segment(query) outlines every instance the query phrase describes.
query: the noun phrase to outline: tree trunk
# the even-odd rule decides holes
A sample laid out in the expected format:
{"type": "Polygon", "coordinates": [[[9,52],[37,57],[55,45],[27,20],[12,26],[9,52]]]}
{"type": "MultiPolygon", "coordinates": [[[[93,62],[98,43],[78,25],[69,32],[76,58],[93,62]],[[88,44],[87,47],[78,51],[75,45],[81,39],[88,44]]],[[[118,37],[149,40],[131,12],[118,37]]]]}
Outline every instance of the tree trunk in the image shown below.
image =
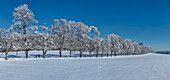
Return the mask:
{"type": "Polygon", "coordinates": [[[70,48],[70,56],[71,58],[72,51],[70,48]]]}
{"type": "MultiPolygon", "coordinates": [[[[25,44],[27,42],[26,35],[26,26],[27,25],[23,24],[23,27],[24,39],[25,44]]],[[[27,60],[28,58],[28,49],[25,50],[26,58],[27,60]]],[[[25,47],[26,47],[26,46],[25,45],[25,47]]]]}
{"type": "Polygon", "coordinates": [[[62,57],[62,52],[63,51],[59,50],[60,58],[62,57]]]}
{"type": "Polygon", "coordinates": [[[45,53],[43,51],[43,57],[45,60],[45,53]]]}
{"type": "Polygon", "coordinates": [[[111,56],[112,58],[113,51],[111,51],[111,56]]]}
{"type": "Polygon", "coordinates": [[[82,51],[80,51],[80,59],[82,56],[82,51]]]}
{"type": "Polygon", "coordinates": [[[107,58],[109,55],[108,50],[107,52],[107,58]]]}
{"type": "Polygon", "coordinates": [[[5,60],[7,60],[7,56],[8,52],[5,52],[5,60]]]}
{"type": "Polygon", "coordinates": [[[96,59],[98,56],[99,50],[98,52],[97,50],[96,55],[96,59]]]}
{"type": "Polygon", "coordinates": [[[26,59],[28,59],[28,52],[27,48],[25,52],[26,56],[26,59]]]}
{"type": "Polygon", "coordinates": [[[103,57],[103,52],[102,50],[101,57],[103,57]]]}
{"type": "Polygon", "coordinates": [[[91,59],[92,56],[91,51],[89,51],[89,55],[91,59]]]}
{"type": "Polygon", "coordinates": [[[114,53],[114,56],[116,56],[116,50],[114,53]]]}
{"type": "Polygon", "coordinates": [[[43,57],[45,60],[45,56],[47,52],[47,50],[43,50],[43,57]]]}

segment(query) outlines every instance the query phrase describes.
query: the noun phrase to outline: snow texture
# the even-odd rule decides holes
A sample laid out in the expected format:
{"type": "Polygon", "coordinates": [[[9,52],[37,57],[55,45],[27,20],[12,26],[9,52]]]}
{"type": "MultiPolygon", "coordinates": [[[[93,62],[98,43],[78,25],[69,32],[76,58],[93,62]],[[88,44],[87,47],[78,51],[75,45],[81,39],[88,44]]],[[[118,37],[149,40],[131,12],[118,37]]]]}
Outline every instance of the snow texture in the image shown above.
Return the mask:
{"type": "MultiPolygon", "coordinates": [[[[105,57],[101,58],[97,58],[93,57],[94,58],[85,57],[81,58],[76,58],[72,57],[72,58],[67,57],[59,58],[53,58],[47,57],[46,59],[40,58],[31,58],[27,59],[15,58],[11,58],[7,61],[4,60],[4,58],[0,58],[0,80],[167,80],[169,79],[170,71],[170,56],[168,55],[157,54],[153,53],[148,53],[150,54],[130,56],[111,57],[107,58],[105,57]]],[[[40,54],[42,52],[38,52],[32,51],[29,56],[30,57],[30,55],[40,54]]],[[[51,55],[57,52],[55,51],[51,51],[47,53],[47,55],[51,55]]],[[[69,52],[65,51],[63,53],[64,55],[69,54],[69,52]]],[[[19,56],[21,57],[24,52],[19,52],[19,56]]],[[[10,51],[9,56],[13,54],[15,54],[11,52],[10,51]]]]}

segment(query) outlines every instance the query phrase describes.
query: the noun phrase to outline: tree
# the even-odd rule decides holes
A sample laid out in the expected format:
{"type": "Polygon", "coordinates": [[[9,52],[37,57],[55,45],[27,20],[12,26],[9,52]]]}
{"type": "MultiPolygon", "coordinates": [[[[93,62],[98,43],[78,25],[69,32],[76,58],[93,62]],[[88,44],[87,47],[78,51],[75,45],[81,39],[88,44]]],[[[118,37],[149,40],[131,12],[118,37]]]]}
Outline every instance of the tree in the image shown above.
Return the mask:
{"type": "Polygon", "coordinates": [[[111,43],[109,38],[108,35],[106,39],[105,39],[103,43],[105,44],[106,51],[107,57],[109,56],[109,52],[111,47],[111,44],[109,43],[111,43]]]}
{"type": "Polygon", "coordinates": [[[1,46],[2,53],[3,52],[5,52],[5,60],[7,60],[7,56],[9,51],[11,50],[13,46],[12,42],[13,42],[12,36],[9,30],[7,29],[2,29],[3,35],[1,42],[0,40],[1,46]]]}
{"type": "MultiPolygon", "coordinates": [[[[99,40],[94,38],[97,38],[100,36],[100,33],[96,27],[92,26],[89,27],[91,38],[89,38],[89,47],[88,48],[90,57],[93,55],[91,54],[95,46],[95,44],[93,44],[98,42],[94,42],[94,39],[97,40],[99,40]]],[[[97,55],[96,54],[96,56],[97,56],[97,55]]]]}
{"type": "Polygon", "coordinates": [[[134,46],[134,51],[133,55],[138,55],[140,53],[140,49],[138,45],[135,41],[132,41],[132,45],[134,46]]]}
{"type": "Polygon", "coordinates": [[[143,45],[142,41],[141,43],[140,41],[139,45],[143,45]]]}
{"type": "Polygon", "coordinates": [[[129,55],[134,52],[134,47],[132,43],[132,40],[128,39],[126,39],[127,47],[128,45],[127,55],[129,55]]]}
{"type": "Polygon", "coordinates": [[[140,51],[141,49],[141,54],[145,54],[147,52],[145,51],[146,49],[142,42],[140,42],[139,45],[140,51]]]}
{"type": "Polygon", "coordinates": [[[42,30],[42,34],[40,34],[40,39],[41,37],[40,44],[42,48],[41,48],[43,52],[43,58],[45,58],[46,52],[47,54],[48,44],[49,43],[48,40],[49,42],[48,38],[49,38],[47,34],[46,34],[48,30],[48,27],[45,26],[45,24],[44,22],[44,26],[41,26],[42,30]]]}
{"type": "Polygon", "coordinates": [[[122,55],[123,52],[124,54],[123,43],[124,39],[120,37],[117,38],[119,38],[118,47],[120,48],[116,48],[119,50],[117,50],[118,54],[118,56],[122,55]]]}
{"type": "Polygon", "coordinates": [[[101,38],[101,49],[102,53],[101,51],[101,57],[103,57],[103,55],[106,50],[105,43],[104,44],[105,41],[106,40],[101,38]]]}
{"type": "Polygon", "coordinates": [[[109,42],[110,46],[111,54],[111,58],[112,56],[113,51],[114,52],[114,56],[116,56],[116,52],[118,52],[120,46],[119,43],[119,38],[120,40],[119,36],[112,34],[110,35],[108,35],[107,38],[109,42]]]}
{"type": "Polygon", "coordinates": [[[33,24],[38,23],[38,21],[34,19],[34,15],[32,11],[28,9],[28,5],[24,4],[25,5],[22,5],[14,9],[13,15],[14,17],[13,21],[14,23],[14,27],[19,28],[17,29],[21,31],[19,32],[23,32],[24,36],[24,45],[25,49],[26,59],[28,59],[28,47],[26,33],[27,35],[26,30],[27,26],[33,24]],[[16,25],[17,24],[19,25],[16,25]]]}
{"type": "Polygon", "coordinates": [[[75,36],[77,29],[76,22],[74,21],[69,21],[68,24],[68,29],[67,40],[69,48],[70,53],[70,57],[71,57],[72,51],[75,46],[76,42],[75,41],[76,37],[75,36]]]}
{"type": "Polygon", "coordinates": [[[128,45],[127,40],[126,38],[123,42],[122,47],[123,45],[123,55],[125,55],[128,51],[129,46],[128,45]]]}
{"type": "Polygon", "coordinates": [[[100,33],[97,28],[98,27],[91,26],[89,27],[83,23],[82,22],[68,21],[65,19],[55,19],[49,31],[51,33],[48,33],[48,29],[45,25],[40,27],[42,32],[39,33],[39,30],[38,30],[40,26],[34,25],[34,24],[38,23],[38,21],[34,19],[34,15],[32,11],[28,9],[28,5],[24,4],[14,9],[13,16],[14,17],[13,21],[13,25],[8,29],[1,29],[0,27],[0,44],[1,52],[5,52],[6,57],[5,58],[7,61],[7,55],[10,50],[14,51],[25,50],[26,58],[27,60],[28,58],[28,51],[31,50],[42,50],[43,52],[43,57],[44,59],[47,52],[47,50],[59,50],[60,57],[62,57],[62,51],[65,50],[69,50],[70,52],[70,58],[72,54],[72,51],[77,50],[75,51],[80,51],[80,56],[81,58],[84,51],[88,51],[91,58],[93,52],[97,53],[96,54],[96,58],[101,50],[101,56],[102,58],[105,51],[107,53],[107,57],[109,56],[109,52],[111,52],[111,57],[114,51],[114,56],[118,56],[116,55],[122,53],[129,55],[140,54],[145,54],[151,52],[152,52],[152,48],[146,47],[144,46],[142,42],[138,45],[134,40],[126,39],[125,40],[119,36],[114,34],[111,34],[106,37],[106,39],[99,38],[100,34],[100,33]]]}
{"type": "Polygon", "coordinates": [[[59,19],[61,20],[55,19],[54,22],[55,23],[51,25],[51,29],[50,32],[53,33],[51,34],[56,36],[53,38],[56,38],[58,42],[59,48],[58,46],[59,49],[59,53],[61,58],[62,56],[62,52],[64,44],[66,40],[67,33],[69,29],[68,23],[66,19],[59,19]]]}
{"type": "Polygon", "coordinates": [[[77,40],[76,38],[77,42],[77,45],[76,43],[77,47],[77,50],[80,51],[80,59],[82,57],[82,53],[87,50],[87,45],[88,37],[87,33],[89,33],[89,30],[88,26],[81,22],[77,22],[76,24],[77,28],[76,36],[77,40]]]}
{"type": "Polygon", "coordinates": [[[96,59],[98,56],[99,52],[101,48],[100,45],[101,47],[101,39],[99,38],[94,38],[94,50],[96,54],[96,59]]]}

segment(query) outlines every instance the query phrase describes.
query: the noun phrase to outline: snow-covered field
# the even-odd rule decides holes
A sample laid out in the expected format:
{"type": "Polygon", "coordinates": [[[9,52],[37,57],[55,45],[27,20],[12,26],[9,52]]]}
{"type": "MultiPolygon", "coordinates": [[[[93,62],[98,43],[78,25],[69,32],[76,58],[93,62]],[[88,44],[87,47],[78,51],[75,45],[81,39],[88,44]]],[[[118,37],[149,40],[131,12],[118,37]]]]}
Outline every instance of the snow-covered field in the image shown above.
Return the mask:
{"type": "Polygon", "coordinates": [[[60,59],[55,51],[48,52],[47,55],[47,59],[37,58],[38,59],[33,58],[35,54],[39,54],[42,52],[35,52],[33,51],[31,52],[28,60],[21,58],[25,56],[24,55],[21,51],[19,54],[19,58],[15,58],[15,53],[10,53],[9,56],[10,57],[8,61],[6,61],[2,58],[0,58],[0,80],[169,80],[170,70],[170,55],[165,55],[152,53],[144,55],[136,56],[129,56],[113,57],[105,58],[107,57],[101,58],[94,58],[96,57],[91,58],[85,57],[88,55],[84,55],[84,58],[81,59],[78,57],[79,55],[75,53],[72,58],[67,57],[68,52],[64,52],[64,57],[60,59]]]}

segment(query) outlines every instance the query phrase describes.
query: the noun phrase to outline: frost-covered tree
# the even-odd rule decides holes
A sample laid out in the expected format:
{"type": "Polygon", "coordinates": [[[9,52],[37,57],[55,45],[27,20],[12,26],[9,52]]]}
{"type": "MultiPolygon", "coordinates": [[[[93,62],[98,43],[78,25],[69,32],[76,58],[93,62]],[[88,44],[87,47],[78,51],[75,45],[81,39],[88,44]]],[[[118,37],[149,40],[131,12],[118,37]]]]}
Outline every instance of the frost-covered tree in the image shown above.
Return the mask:
{"type": "Polygon", "coordinates": [[[101,39],[101,57],[103,57],[104,52],[106,52],[105,39],[101,39]]]}
{"type": "Polygon", "coordinates": [[[28,5],[25,4],[20,6],[16,8],[15,8],[13,13],[14,19],[13,18],[14,26],[13,24],[14,28],[16,28],[21,31],[18,32],[23,32],[24,40],[24,45],[25,49],[26,59],[28,59],[28,47],[26,33],[27,35],[26,31],[27,32],[26,30],[29,25],[33,24],[38,23],[38,21],[34,19],[34,15],[32,11],[28,9],[28,5]]]}
{"type": "Polygon", "coordinates": [[[75,21],[69,21],[67,25],[68,27],[68,29],[67,40],[70,53],[70,57],[71,57],[72,51],[75,47],[76,42],[75,39],[76,39],[75,35],[77,30],[77,26],[75,21]]]}
{"type": "Polygon", "coordinates": [[[122,54],[124,51],[123,47],[123,43],[124,39],[119,36],[118,37],[118,41],[119,39],[117,47],[118,46],[117,48],[116,46],[116,51],[118,56],[122,54]]]}
{"type": "Polygon", "coordinates": [[[98,57],[100,49],[101,49],[101,40],[103,40],[99,38],[95,38],[93,39],[94,45],[94,50],[96,54],[96,57],[98,57]]]}
{"type": "Polygon", "coordinates": [[[138,46],[139,46],[141,52],[140,53],[140,54],[144,54],[145,52],[145,47],[141,41],[138,46]]]}
{"type": "Polygon", "coordinates": [[[132,43],[132,40],[126,39],[126,41],[128,48],[126,52],[126,55],[128,55],[134,52],[134,47],[132,43]]]}
{"type": "Polygon", "coordinates": [[[111,48],[109,36],[108,38],[108,35],[106,39],[105,39],[103,43],[104,43],[106,50],[107,58],[109,56],[110,48],[111,48]]]}
{"type": "Polygon", "coordinates": [[[42,45],[43,43],[42,47],[43,45],[43,57],[44,59],[47,52],[48,40],[46,43],[46,39],[48,39],[48,35],[46,35],[47,30],[48,32],[48,27],[45,26],[45,23],[43,27],[42,25],[43,32],[42,36],[43,35],[42,45]]]}
{"type": "Polygon", "coordinates": [[[103,39],[99,38],[100,34],[100,33],[97,28],[98,27],[91,26],[89,27],[83,23],[82,22],[68,21],[65,19],[55,19],[49,31],[51,33],[48,33],[48,29],[45,25],[41,27],[42,31],[41,29],[39,33],[39,26],[34,24],[38,23],[38,21],[34,19],[34,15],[32,11],[28,9],[28,5],[24,4],[14,9],[13,16],[14,17],[13,22],[14,24],[8,29],[1,29],[0,27],[0,45],[1,51],[6,53],[6,55],[5,59],[7,59],[7,55],[10,50],[17,51],[21,50],[25,50],[26,58],[27,60],[28,56],[28,51],[31,50],[42,50],[43,52],[43,57],[44,59],[47,52],[47,50],[59,50],[60,57],[62,57],[62,50],[66,50],[70,51],[70,58],[73,50],[78,51],[80,51],[80,56],[81,58],[84,51],[88,51],[91,58],[93,52],[97,53],[96,54],[96,58],[101,50],[101,57],[103,57],[104,52],[106,52],[108,58],[110,52],[112,57],[113,51],[115,57],[117,53],[118,54],[123,53],[123,54],[132,55],[137,54],[137,55],[141,54],[145,54],[151,52],[152,52],[152,48],[145,47],[142,43],[137,44],[134,40],[126,39],[125,40],[119,36],[114,34],[111,34],[106,37],[106,39],[103,39]]]}
{"type": "Polygon", "coordinates": [[[43,52],[43,58],[45,58],[45,56],[48,50],[49,44],[48,46],[49,42],[49,35],[47,34],[48,30],[48,27],[45,26],[45,24],[44,22],[44,26],[40,26],[41,30],[41,33],[38,34],[39,36],[38,42],[40,43],[39,46],[40,48],[43,52]]]}
{"type": "Polygon", "coordinates": [[[80,51],[80,59],[82,57],[82,53],[87,50],[87,45],[88,37],[87,33],[89,33],[89,29],[88,26],[81,22],[78,22],[76,23],[77,27],[76,35],[77,45],[76,43],[77,47],[76,45],[78,51],[80,51]]]}
{"type": "Polygon", "coordinates": [[[119,36],[113,34],[109,35],[108,34],[107,38],[109,42],[111,54],[111,57],[114,51],[114,56],[116,56],[116,54],[118,51],[120,46],[119,43],[119,38],[120,40],[119,36]]]}
{"type": "Polygon", "coordinates": [[[27,48],[28,52],[30,50],[35,50],[34,46],[37,46],[35,44],[37,43],[36,40],[38,38],[37,34],[39,33],[38,30],[38,26],[37,25],[35,26],[29,26],[27,29],[27,36],[26,34],[27,38],[27,42],[26,40],[27,48]]]}
{"type": "Polygon", "coordinates": [[[144,54],[152,52],[152,49],[144,46],[142,42],[140,43],[138,44],[140,45],[138,45],[141,51],[141,54],[144,54]]]}
{"type": "Polygon", "coordinates": [[[3,27],[2,32],[3,36],[1,40],[0,41],[0,47],[3,53],[4,51],[5,53],[5,60],[7,60],[7,56],[9,51],[12,49],[13,45],[13,38],[11,37],[13,37],[10,32],[9,29],[4,29],[3,27]]]}
{"type": "Polygon", "coordinates": [[[123,50],[122,55],[125,55],[128,49],[128,45],[126,41],[126,40],[127,39],[123,40],[122,46],[123,50]]]}
{"type": "MultiPolygon", "coordinates": [[[[89,38],[88,45],[89,43],[88,49],[90,57],[93,55],[91,54],[96,45],[96,44],[94,43],[98,43],[93,41],[95,40],[99,40],[94,38],[98,38],[100,36],[100,32],[98,31],[97,27],[91,26],[89,28],[91,37],[89,38]]],[[[98,45],[99,44],[97,44],[97,45],[98,45]]]]}
{"type": "Polygon", "coordinates": [[[148,53],[151,53],[152,52],[152,48],[148,47],[147,46],[148,53]]]}
{"type": "Polygon", "coordinates": [[[66,37],[69,30],[69,28],[68,23],[66,19],[59,19],[61,20],[56,19],[55,18],[54,23],[51,27],[51,31],[50,29],[51,33],[55,36],[54,39],[55,37],[58,42],[58,45],[60,46],[58,46],[60,57],[62,57],[62,51],[64,46],[65,40],[66,42],[66,37]]]}
{"type": "Polygon", "coordinates": [[[132,44],[134,47],[134,53],[133,51],[132,55],[136,55],[140,54],[140,49],[138,45],[134,40],[132,43],[132,44]]]}

